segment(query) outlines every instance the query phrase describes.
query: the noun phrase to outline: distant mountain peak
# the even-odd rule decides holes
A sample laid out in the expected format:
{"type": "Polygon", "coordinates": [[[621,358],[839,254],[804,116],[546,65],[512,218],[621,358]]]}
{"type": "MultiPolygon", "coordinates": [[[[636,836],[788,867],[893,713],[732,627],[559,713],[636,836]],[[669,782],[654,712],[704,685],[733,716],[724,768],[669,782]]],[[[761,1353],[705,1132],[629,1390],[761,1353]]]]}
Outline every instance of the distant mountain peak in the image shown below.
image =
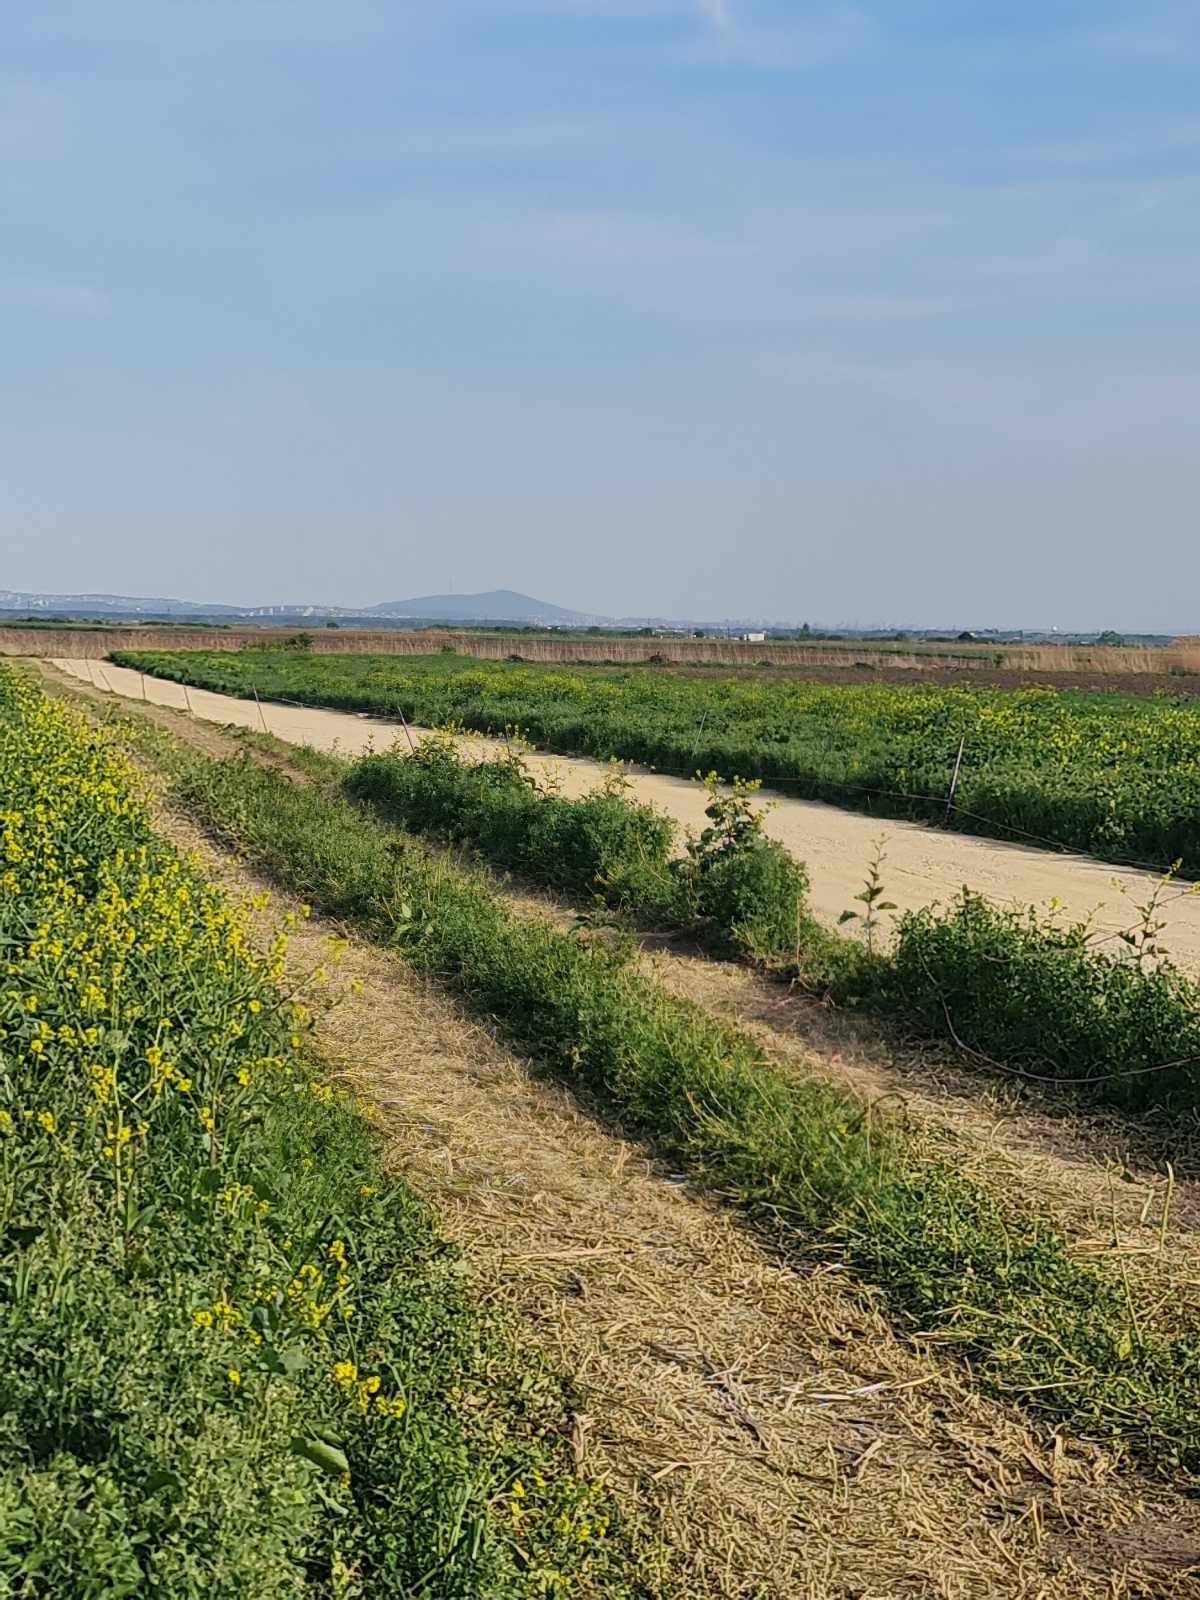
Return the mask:
{"type": "Polygon", "coordinates": [[[586,624],[608,620],[572,610],[510,590],[502,589],[473,594],[450,594],[430,595],[383,603],[369,608],[364,614],[394,617],[416,617],[444,621],[477,620],[571,624],[586,624]]]}

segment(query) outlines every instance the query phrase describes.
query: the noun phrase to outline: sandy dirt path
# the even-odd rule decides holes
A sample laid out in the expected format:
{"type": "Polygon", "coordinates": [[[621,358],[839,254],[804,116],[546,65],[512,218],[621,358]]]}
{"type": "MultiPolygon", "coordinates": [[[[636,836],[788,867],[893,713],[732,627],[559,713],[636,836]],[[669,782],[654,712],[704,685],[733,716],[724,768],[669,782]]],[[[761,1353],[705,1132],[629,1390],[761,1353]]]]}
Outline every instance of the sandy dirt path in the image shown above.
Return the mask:
{"type": "MultiPolygon", "coordinates": [[[[811,880],[811,904],[816,915],[832,925],[862,889],[876,841],[885,838],[883,877],[886,895],[902,911],[952,897],[964,885],[997,902],[1043,906],[1055,897],[1073,917],[1095,913],[1097,926],[1112,933],[1136,921],[1136,908],[1154,891],[1154,875],[1116,867],[1094,860],[933,829],[921,824],[868,817],[817,802],[772,796],[766,829],[807,865],[811,880]]],[[[351,713],[266,702],[260,709],[256,703],[156,679],[100,660],[56,660],[53,664],[77,679],[122,696],[184,710],[211,722],[266,730],[284,741],[351,756],[388,747],[404,733],[396,722],[351,713]]],[[[705,795],[699,785],[631,766],[629,770],[638,798],[654,804],[691,829],[703,828],[705,795]]],[[[1181,965],[1200,970],[1200,894],[1172,890],[1162,910],[1164,944],[1181,965]]],[[[529,766],[541,775],[555,777],[565,794],[575,796],[593,787],[608,767],[591,759],[528,753],[529,766]]],[[[492,741],[471,739],[474,748],[493,748],[492,741]]],[[[414,727],[417,739],[430,731],[414,727]]]]}

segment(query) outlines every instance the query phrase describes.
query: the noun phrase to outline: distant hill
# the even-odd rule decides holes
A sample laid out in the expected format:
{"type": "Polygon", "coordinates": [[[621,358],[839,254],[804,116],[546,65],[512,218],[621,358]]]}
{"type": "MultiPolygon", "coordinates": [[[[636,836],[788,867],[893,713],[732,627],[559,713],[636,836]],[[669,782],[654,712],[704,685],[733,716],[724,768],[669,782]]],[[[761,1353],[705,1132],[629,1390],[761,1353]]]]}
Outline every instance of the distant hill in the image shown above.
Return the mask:
{"type": "Polygon", "coordinates": [[[49,616],[77,616],[95,618],[219,618],[224,620],[289,619],[378,619],[459,622],[480,621],[568,626],[608,622],[612,620],[575,611],[513,591],[499,590],[467,595],[432,595],[356,608],[307,604],[275,604],[248,606],[203,603],[160,597],[149,598],[97,593],[77,594],[53,594],[0,590],[0,611],[49,616]]]}
{"type": "Polygon", "coordinates": [[[50,594],[0,590],[0,610],[11,611],[85,614],[91,616],[237,616],[247,614],[240,608],[221,604],[206,605],[166,598],[134,597],[100,593],[76,594],[50,594]]]}
{"type": "Polygon", "coordinates": [[[383,603],[366,609],[363,614],[393,617],[416,617],[446,621],[475,620],[572,625],[599,623],[610,620],[574,611],[509,590],[495,590],[471,595],[453,594],[434,595],[383,603]]]}

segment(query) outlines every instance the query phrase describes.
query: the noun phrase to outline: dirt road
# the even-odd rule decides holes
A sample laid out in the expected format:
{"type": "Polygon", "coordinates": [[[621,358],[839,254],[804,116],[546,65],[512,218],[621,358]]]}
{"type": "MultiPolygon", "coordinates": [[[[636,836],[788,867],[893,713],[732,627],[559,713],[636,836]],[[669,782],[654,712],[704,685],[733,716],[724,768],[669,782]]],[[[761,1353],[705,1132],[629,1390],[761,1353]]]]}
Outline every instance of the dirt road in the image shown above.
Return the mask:
{"type": "MultiPolygon", "coordinates": [[[[903,910],[950,898],[964,885],[996,901],[1044,906],[1055,897],[1074,917],[1095,912],[1097,926],[1112,932],[1136,920],[1136,907],[1152,893],[1156,882],[1151,874],[1113,867],[1103,862],[932,829],[920,824],[866,817],[821,803],[777,797],[766,821],[767,831],[807,864],[812,884],[811,902],[816,915],[833,924],[862,888],[876,840],[885,838],[883,875],[886,897],[903,910]]],[[[56,660],[55,665],[75,678],[125,697],[182,709],[211,722],[264,729],[284,741],[353,756],[370,748],[383,749],[405,736],[398,724],[364,715],[270,703],[256,703],[159,680],[99,660],[56,660]]],[[[691,829],[703,827],[704,791],[696,784],[630,767],[637,797],[657,806],[691,829]]],[[[1163,909],[1165,943],[1179,964],[1200,970],[1200,894],[1171,890],[1163,909]]],[[[554,774],[567,796],[592,788],[607,768],[595,761],[532,753],[527,760],[540,775],[554,774]]],[[[472,739],[475,748],[490,748],[489,741],[472,739]]],[[[412,728],[417,739],[429,730],[412,728]]]]}

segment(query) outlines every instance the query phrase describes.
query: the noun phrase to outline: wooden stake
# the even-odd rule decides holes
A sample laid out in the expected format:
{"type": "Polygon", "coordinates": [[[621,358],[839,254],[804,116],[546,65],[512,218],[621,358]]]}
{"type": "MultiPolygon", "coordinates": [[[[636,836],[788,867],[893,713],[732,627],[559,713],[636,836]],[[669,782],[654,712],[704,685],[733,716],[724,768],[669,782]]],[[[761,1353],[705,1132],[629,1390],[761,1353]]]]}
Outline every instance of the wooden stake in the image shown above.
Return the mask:
{"type": "Polygon", "coordinates": [[[944,822],[948,825],[954,806],[954,797],[959,776],[965,745],[965,734],[960,741],[947,802],[944,822]]]}
{"type": "Polygon", "coordinates": [[[416,749],[415,744],[404,714],[402,708],[398,705],[397,712],[400,719],[409,743],[411,752],[415,754],[416,749]]]}
{"type": "Polygon", "coordinates": [[[268,733],[269,731],[266,724],[262,706],[258,696],[256,687],[252,683],[252,688],[263,732],[268,733]]]}
{"type": "Polygon", "coordinates": [[[185,683],[183,687],[186,707],[189,715],[193,714],[193,709],[190,701],[189,686],[185,683]]]}

